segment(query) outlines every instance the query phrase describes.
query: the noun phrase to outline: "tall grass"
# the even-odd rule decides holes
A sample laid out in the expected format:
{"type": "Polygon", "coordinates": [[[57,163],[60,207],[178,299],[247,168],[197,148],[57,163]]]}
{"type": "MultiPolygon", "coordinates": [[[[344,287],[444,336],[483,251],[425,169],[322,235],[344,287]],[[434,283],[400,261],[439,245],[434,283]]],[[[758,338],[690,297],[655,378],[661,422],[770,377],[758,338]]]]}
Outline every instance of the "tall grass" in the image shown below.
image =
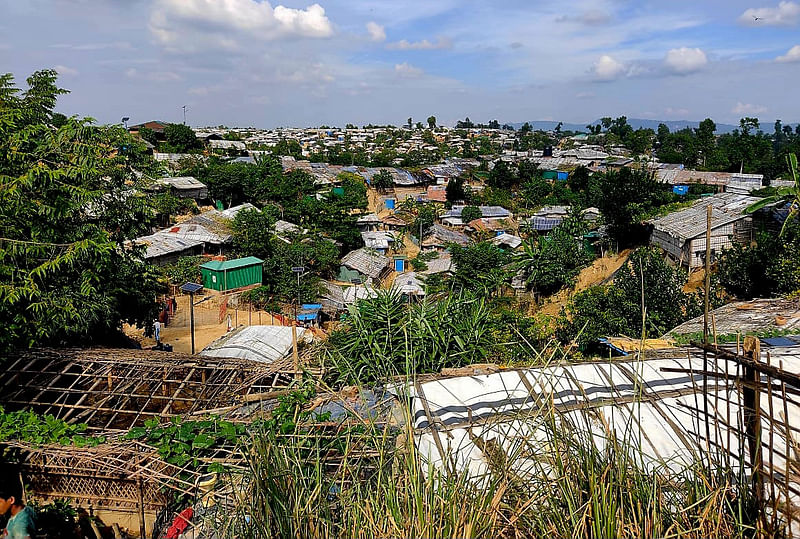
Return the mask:
{"type": "MultiPolygon", "coordinates": [[[[247,473],[228,482],[237,486],[223,535],[247,538],[399,537],[518,538],[718,537],[743,538],[755,535],[755,507],[746,478],[723,463],[708,457],[676,469],[675,463],[646,461],[640,450],[642,437],[636,421],[630,420],[621,439],[607,425],[598,429],[592,411],[562,414],[548,404],[467,428],[467,439],[480,450],[480,460],[468,466],[455,457],[438,463],[436,455],[419,450],[421,433],[414,431],[410,407],[401,401],[398,407],[404,417],[398,421],[396,412],[365,420],[354,414],[341,425],[308,426],[286,436],[269,430],[255,433],[253,445],[243,450],[247,473]]],[[[384,296],[362,305],[351,321],[350,335],[342,335],[335,351],[335,367],[348,383],[358,383],[361,374],[369,384],[386,375],[406,374],[412,383],[418,372],[460,362],[459,353],[482,342],[482,304],[470,298],[457,308],[451,303],[400,308],[395,298],[384,296]],[[458,312],[469,320],[447,318],[458,312]]],[[[554,346],[546,357],[529,349],[530,363],[548,366],[565,358],[554,346]]],[[[439,433],[447,445],[459,443],[446,432],[439,433]]],[[[466,363],[476,358],[468,353],[466,363]]]]}
{"type": "Polygon", "coordinates": [[[490,472],[477,477],[464,469],[435,467],[415,448],[413,433],[407,429],[398,433],[375,423],[359,432],[344,433],[345,443],[334,460],[326,439],[307,433],[302,439],[283,439],[264,433],[246,453],[249,468],[246,481],[239,481],[235,507],[228,522],[227,535],[247,538],[400,537],[580,537],[603,538],[632,537],[748,537],[753,535],[753,505],[743,481],[720,464],[710,473],[707,465],[691,465],[677,472],[665,465],[646,470],[639,466],[635,447],[617,440],[600,447],[588,431],[569,429],[555,418],[533,424],[533,417],[519,417],[520,432],[546,434],[518,438],[515,450],[504,453],[490,438],[483,446],[490,472]]]}

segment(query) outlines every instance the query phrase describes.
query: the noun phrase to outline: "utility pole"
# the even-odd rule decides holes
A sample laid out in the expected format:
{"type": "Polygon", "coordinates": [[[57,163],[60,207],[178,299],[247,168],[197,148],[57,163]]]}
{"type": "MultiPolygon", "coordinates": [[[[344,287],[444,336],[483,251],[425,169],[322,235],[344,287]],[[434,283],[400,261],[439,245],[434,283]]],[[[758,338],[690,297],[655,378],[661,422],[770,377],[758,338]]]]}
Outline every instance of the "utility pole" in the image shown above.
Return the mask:
{"type": "Polygon", "coordinates": [[[186,125],[186,114],[187,106],[185,105],[182,106],[183,112],[183,125],[186,125]]]}
{"type": "Polygon", "coordinates": [[[294,308],[294,318],[292,322],[292,334],[293,358],[295,376],[296,381],[300,378],[299,355],[298,351],[297,330],[297,320],[300,301],[300,278],[305,269],[303,266],[291,267],[291,269],[297,276],[297,302],[294,308]]]}

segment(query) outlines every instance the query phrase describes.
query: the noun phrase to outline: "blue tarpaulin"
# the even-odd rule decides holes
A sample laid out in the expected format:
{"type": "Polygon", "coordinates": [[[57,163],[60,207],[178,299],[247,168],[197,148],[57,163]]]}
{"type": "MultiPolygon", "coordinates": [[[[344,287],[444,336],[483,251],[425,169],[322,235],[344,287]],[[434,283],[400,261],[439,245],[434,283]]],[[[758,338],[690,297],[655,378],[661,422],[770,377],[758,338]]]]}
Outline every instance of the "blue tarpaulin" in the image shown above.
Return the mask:
{"type": "Polygon", "coordinates": [[[689,191],[689,186],[687,185],[675,185],[673,188],[673,193],[682,196],[687,195],[689,191]]]}

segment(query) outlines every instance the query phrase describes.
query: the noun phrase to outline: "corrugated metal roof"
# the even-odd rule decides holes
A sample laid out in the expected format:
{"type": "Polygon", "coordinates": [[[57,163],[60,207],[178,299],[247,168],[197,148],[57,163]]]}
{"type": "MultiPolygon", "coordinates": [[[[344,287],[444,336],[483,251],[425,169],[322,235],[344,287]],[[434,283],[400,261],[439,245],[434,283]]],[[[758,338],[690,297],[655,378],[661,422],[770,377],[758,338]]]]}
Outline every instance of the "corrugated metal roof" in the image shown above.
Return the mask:
{"type": "Polygon", "coordinates": [[[392,289],[402,294],[411,295],[425,295],[424,285],[414,272],[409,272],[397,276],[392,286],[392,289]]]}
{"type": "Polygon", "coordinates": [[[562,218],[557,218],[539,217],[535,216],[530,218],[527,222],[531,229],[538,231],[548,231],[552,230],[562,223],[562,218]]]}
{"type": "Polygon", "coordinates": [[[445,253],[440,253],[438,257],[425,262],[427,269],[419,273],[425,275],[431,275],[440,273],[453,272],[455,271],[455,266],[450,255],[445,253]]]}
{"type": "Polygon", "coordinates": [[[261,265],[264,261],[256,257],[251,256],[237,259],[222,261],[213,260],[203,264],[199,267],[214,271],[221,271],[228,270],[255,265],[261,265]]]}
{"type": "MultiPolygon", "coordinates": [[[[236,329],[205,347],[199,354],[203,356],[221,358],[239,358],[269,364],[287,356],[292,348],[292,328],[285,326],[244,326],[236,329]]],[[[298,340],[305,339],[306,328],[298,327],[297,332],[298,340]]]]}
{"type": "MultiPolygon", "coordinates": [[[[800,330],[800,299],[758,299],[750,301],[730,303],[711,311],[717,335],[766,331],[771,330],[800,330]]],[[[703,316],[701,315],[678,326],[667,333],[667,335],[679,335],[703,332],[703,316]]]]}
{"type": "Polygon", "coordinates": [[[712,211],[711,228],[715,229],[745,217],[744,210],[759,200],[759,198],[733,193],[723,193],[697,200],[691,207],[654,220],[649,221],[656,229],[664,232],[684,242],[695,237],[705,234],[707,225],[707,208],[710,204],[712,211]]]}
{"type": "Polygon", "coordinates": [[[460,232],[452,230],[438,224],[433,224],[425,236],[425,238],[422,243],[423,246],[437,246],[444,245],[448,243],[455,243],[462,246],[466,246],[471,242],[468,236],[460,232]]]}
{"type": "Polygon", "coordinates": [[[169,254],[178,253],[188,250],[194,247],[200,246],[204,243],[201,241],[170,236],[169,235],[157,233],[149,236],[144,236],[136,239],[134,242],[139,245],[144,245],[146,249],[144,257],[146,260],[158,258],[169,254]]]}
{"type": "Polygon", "coordinates": [[[363,241],[368,249],[388,249],[395,241],[395,237],[391,232],[381,231],[368,231],[360,233],[363,241]]]}
{"type": "Polygon", "coordinates": [[[157,182],[171,186],[177,189],[199,189],[206,188],[206,185],[195,178],[190,176],[178,177],[160,178],[157,182]]]}
{"type": "Polygon", "coordinates": [[[369,277],[378,278],[384,270],[388,267],[390,260],[386,257],[372,250],[366,248],[362,248],[357,250],[352,251],[344,256],[341,261],[341,265],[358,272],[369,277]]]}
{"type": "Polygon", "coordinates": [[[496,245],[506,245],[512,249],[516,249],[521,245],[523,240],[519,237],[508,233],[503,233],[491,239],[490,242],[496,245]]]}
{"type": "MultiPolygon", "coordinates": [[[[510,211],[500,206],[479,206],[482,218],[505,218],[510,217],[511,213],[510,211]]],[[[442,217],[449,217],[460,218],[464,208],[469,207],[465,205],[454,205],[451,210],[445,213],[442,217]]]]}

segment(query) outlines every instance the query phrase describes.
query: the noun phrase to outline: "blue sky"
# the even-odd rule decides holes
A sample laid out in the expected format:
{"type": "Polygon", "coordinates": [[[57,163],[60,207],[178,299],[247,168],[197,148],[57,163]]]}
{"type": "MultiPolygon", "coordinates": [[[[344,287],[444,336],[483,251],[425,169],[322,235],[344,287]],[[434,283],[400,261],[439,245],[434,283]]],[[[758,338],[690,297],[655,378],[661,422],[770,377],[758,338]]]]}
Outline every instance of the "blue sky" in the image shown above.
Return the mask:
{"type": "Polygon", "coordinates": [[[73,92],[62,98],[59,107],[64,113],[86,115],[111,123],[127,115],[134,122],[156,119],[180,122],[184,103],[189,124],[269,127],[356,123],[404,123],[409,116],[422,121],[433,113],[445,125],[467,116],[476,121],[516,122],[530,120],[585,122],[607,115],[671,120],[713,118],[718,122],[737,123],[741,116],[758,116],[766,126],[779,117],[786,123],[800,120],[800,1],[725,0],[663,1],[584,0],[483,2],[468,0],[397,0],[393,1],[337,0],[266,2],[243,0],[0,0],[0,71],[10,71],[22,82],[31,71],[52,66],[60,72],[60,83],[73,92]]]}

